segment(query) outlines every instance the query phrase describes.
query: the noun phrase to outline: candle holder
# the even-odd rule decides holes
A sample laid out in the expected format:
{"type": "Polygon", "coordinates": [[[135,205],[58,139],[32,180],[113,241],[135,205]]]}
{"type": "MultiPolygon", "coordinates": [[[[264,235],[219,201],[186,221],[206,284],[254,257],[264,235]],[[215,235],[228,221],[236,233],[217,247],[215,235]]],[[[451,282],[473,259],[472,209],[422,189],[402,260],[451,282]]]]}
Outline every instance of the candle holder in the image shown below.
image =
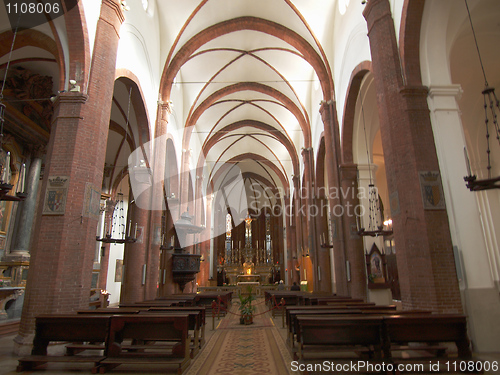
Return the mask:
{"type": "Polygon", "coordinates": [[[118,244],[131,243],[135,243],[137,240],[137,238],[129,237],[122,238],[120,239],[116,238],[112,238],[110,234],[106,234],[104,237],[100,238],[98,237],[100,236],[96,236],[96,240],[103,243],[114,243],[118,244]]]}

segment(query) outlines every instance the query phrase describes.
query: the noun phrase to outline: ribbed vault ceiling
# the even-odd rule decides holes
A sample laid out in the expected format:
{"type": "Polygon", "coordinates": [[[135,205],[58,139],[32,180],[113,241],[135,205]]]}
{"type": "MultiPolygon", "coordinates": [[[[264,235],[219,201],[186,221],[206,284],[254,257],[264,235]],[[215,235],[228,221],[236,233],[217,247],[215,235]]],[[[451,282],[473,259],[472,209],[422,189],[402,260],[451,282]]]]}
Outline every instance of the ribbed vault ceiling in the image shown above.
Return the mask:
{"type": "Polygon", "coordinates": [[[157,5],[162,27],[162,44],[170,45],[171,49],[163,51],[165,63],[160,90],[162,100],[171,103],[177,125],[188,127],[183,133],[182,148],[191,150],[192,165],[207,168],[205,182],[214,188],[223,182],[229,171],[237,167],[248,180],[261,178],[276,187],[289,187],[291,174],[300,174],[300,149],[311,146],[311,127],[318,115],[319,103],[311,100],[314,93],[322,92],[321,97],[329,99],[333,88],[330,70],[322,44],[330,42],[325,38],[331,34],[335,1],[327,0],[310,1],[226,0],[193,0],[189,1],[159,1],[157,5]]]}

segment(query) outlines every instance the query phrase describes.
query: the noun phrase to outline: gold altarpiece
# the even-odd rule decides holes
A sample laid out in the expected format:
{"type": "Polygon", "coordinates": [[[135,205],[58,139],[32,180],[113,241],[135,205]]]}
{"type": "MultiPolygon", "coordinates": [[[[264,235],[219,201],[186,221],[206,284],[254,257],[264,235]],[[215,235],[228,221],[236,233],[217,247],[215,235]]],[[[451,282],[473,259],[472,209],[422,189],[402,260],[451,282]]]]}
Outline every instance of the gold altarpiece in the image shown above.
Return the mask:
{"type": "Polygon", "coordinates": [[[245,242],[244,247],[241,247],[241,243],[233,248],[231,245],[231,234],[230,217],[228,213],[226,225],[226,244],[223,268],[229,284],[238,284],[247,283],[250,285],[267,284],[272,276],[273,266],[273,257],[271,247],[270,239],[264,241],[256,241],[257,246],[252,246],[252,228],[251,224],[253,220],[248,214],[245,220],[245,242]],[[258,246],[260,242],[262,242],[262,246],[258,246]]]}

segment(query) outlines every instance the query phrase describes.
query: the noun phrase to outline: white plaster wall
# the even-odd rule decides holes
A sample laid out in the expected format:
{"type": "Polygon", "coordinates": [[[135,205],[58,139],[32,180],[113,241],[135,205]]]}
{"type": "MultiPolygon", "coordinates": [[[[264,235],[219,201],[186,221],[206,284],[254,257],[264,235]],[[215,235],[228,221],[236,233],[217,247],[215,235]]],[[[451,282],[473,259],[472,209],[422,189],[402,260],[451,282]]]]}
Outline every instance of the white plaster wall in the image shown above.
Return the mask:
{"type": "Polygon", "coordinates": [[[158,93],[158,87],[160,80],[162,69],[160,62],[160,43],[158,19],[155,14],[151,14],[151,10],[145,11],[140,0],[134,0],[126,3],[130,8],[129,12],[124,10],[125,20],[120,29],[120,38],[117,57],[116,69],[127,69],[137,76],[141,88],[144,96],[146,110],[148,115],[150,131],[152,135],[155,133],[158,93]]]}
{"type": "Polygon", "coordinates": [[[362,15],[364,7],[360,1],[351,1],[344,15],[337,13],[334,20],[335,24],[333,43],[334,55],[329,57],[332,69],[334,79],[336,106],[340,131],[342,131],[343,115],[346,97],[352,71],[362,62],[371,60],[371,56],[366,22],[362,15]]]}
{"type": "Polygon", "coordinates": [[[490,287],[494,284],[490,273],[484,271],[489,269],[486,248],[481,226],[481,218],[475,195],[466,189],[463,177],[466,173],[465,159],[463,150],[466,145],[464,132],[461,122],[461,114],[456,100],[461,91],[460,87],[452,84],[448,54],[450,48],[449,43],[454,38],[448,34],[456,35],[458,24],[454,12],[453,1],[434,1],[425,6],[421,46],[422,82],[431,88],[429,102],[438,156],[443,179],[453,243],[463,252],[466,265],[467,281],[470,288],[490,287]],[[448,24],[442,20],[453,20],[448,24]]]}
{"type": "Polygon", "coordinates": [[[101,5],[102,1],[100,0],[81,0],[83,5],[88,34],[91,57],[92,57],[95,39],[97,24],[100,14],[101,5]]]}
{"type": "MultiPolygon", "coordinates": [[[[466,174],[464,151],[470,137],[463,114],[469,111],[468,107],[459,108],[460,98],[463,94],[463,88],[452,80],[450,51],[468,22],[464,2],[459,5],[453,0],[426,1],[423,18],[420,50],[423,84],[430,88],[428,100],[438,159],[441,171],[452,240],[458,257],[459,269],[464,271],[459,282],[465,314],[469,315],[470,333],[474,349],[480,351],[500,351],[498,339],[500,332],[499,326],[487,323],[500,319],[500,301],[496,284],[498,282],[498,246],[494,245],[491,233],[496,233],[490,212],[492,203],[485,200],[485,195],[471,192],[466,187],[463,178],[466,174]]],[[[464,69],[471,69],[464,82],[473,76],[474,68],[468,65],[464,69]]],[[[487,12],[494,11],[496,2],[491,2],[487,12]]],[[[469,1],[471,8],[481,1],[469,1]]],[[[478,90],[478,100],[482,98],[478,90]]],[[[462,64],[468,64],[465,59],[462,64]]],[[[457,58],[464,58],[459,54],[457,58]]],[[[473,103],[464,103],[469,106],[473,103]]]]}
{"type": "Polygon", "coordinates": [[[110,294],[108,300],[110,305],[119,303],[120,298],[121,286],[121,282],[115,282],[116,266],[116,260],[119,259],[123,260],[124,248],[124,244],[111,244],[109,251],[109,258],[108,273],[107,278],[106,289],[110,294]]]}

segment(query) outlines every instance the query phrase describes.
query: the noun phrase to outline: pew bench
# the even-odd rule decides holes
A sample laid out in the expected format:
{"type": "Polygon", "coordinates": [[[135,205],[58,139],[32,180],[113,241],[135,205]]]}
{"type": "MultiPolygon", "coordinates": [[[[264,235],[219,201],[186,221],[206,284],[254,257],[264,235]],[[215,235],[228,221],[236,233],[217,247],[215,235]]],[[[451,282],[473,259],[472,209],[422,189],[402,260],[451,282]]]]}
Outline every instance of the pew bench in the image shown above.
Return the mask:
{"type": "Polygon", "coordinates": [[[200,350],[201,344],[200,345],[201,338],[200,338],[203,325],[202,324],[202,317],[200,311],[192,311],[187,310],[179,311],[172,310],[170,311],[166,310],[160,311],[156,310],[140,311],[138,315],[159,316],[175,316],[179,314],[186,314],[188,317],[188,331],[190,335],[190,358],[194,358],[200,350]]]}
{"type": "Polygon", "coordinates": [[[174,365],[178,367],[177,373],[181,374],[190,364],[190,353],[188,329],[189,315],[180,313],[175,315],[115,315],[111,317],[107,347],[106,358],[99,362],[99,372],[104,373],[122,364],[163,365],[174,365]]]}
{"type": "Polygon", "coordinates": [[[298,315],[297,318],[299,328],[297,332],[298,351],[294,353],[294,358],[300,360],[304,359],[304,354],[316,352],[347,351],[354,352],[357,356],[367,354],[369,358],[381,358],[382,354],[383,338],[382,333],[383,317],[377,316],[345,316],[341,315],[337,316],[302,316],[298,315]]]}
{"type": "Polygon", "coordinates": [[[325,316],[337,316],[341,315],[344,316],[361,315],[362,311],[358,310],[333,309],[309,310],[311,309],[304,310],[300,309],[296,310],[292,309],[286,310],[287,316],[287,341],[292,349],[295,345],[295,335],[299,329],[297,317],[300,316],[312,316],[316,317],[320,319],[325,316]]]}
{"type": "Polygon", "coordinates": [[[96,373],[101,361],[105,359],[105,345],[110,325],[111,316],[101,315],[87,315],[83,316],[75,315],[41,315],[36,318],[36,325],[32,353],[30,356],[20,358],[17,368],[17,372],[33,369],[48,362],[62,362],[83,363],[88,362],[93,363],[92,372],[96,373]],[[49,355],[47,349],[50,342],[73,342],[79,344],[79,349],[71,350],[64,355],[49,355]],[[104,350],[104,354],[96,355],[78,355],[76,354],[89,349],[93,349],[104,350]]]}
{"type": "Polygon", "coordinates": [[[198,323],[199,327],[199,345],[200,349],[205,343],[205,337],[206,315],[206,310],[205,306],[196,306],[192,307],[191,306],[187,307],[150,307],[147,311],[154,312],[181,312],[179,313],[194,311],[199,313],[199,319],[200,319],[198,323]]]}
{"type": "MultiPolygon", "coordinates": [[[[190,363],[190,350],[189,346],[190,338],[188,331],[190,314],[184,313],[156,315],[139,314],[111,315],[102,313],[98,315],[79,314],[71,315],[43,315],[36,318],[36,327],[32,355],[19,359],[18,372],[30,370],[49,362],[68,362],[77,363],[88,362],[93,363],[92,373],[104,373],[121,364],[143,364],[174,365],[178,368],[177,373],[181,374],[190,363]],[[66,346],[66,355],[48,355],[47,346],[52,342],[70,343],[66,346]],[[99,356],[88,352],[83,355],[77,355],[85,350],[99,350],[99,356]]],[[[190,313],[201,315],[199,311],[190,313]]]]}
{"type": "Polygon", "coordinates": [[[434,352],[438,356],[445,356],[446,348],[439,344],[449,342],[453,342],[457,349],[457,354],[460,359],[469,360],[472,356],[467,331],[467,322],[465,316],[456,314],[408,314],[406,315],[393,315],[384,317],[384,331],[385,337],[384,356],[390,358],[394,358],[393,352],[397,350],[424,350],[430,352],[434,352]],[[418,343],[424,345],[417,347],[413,346],[409,347],[407,343],[418,343]]]}

